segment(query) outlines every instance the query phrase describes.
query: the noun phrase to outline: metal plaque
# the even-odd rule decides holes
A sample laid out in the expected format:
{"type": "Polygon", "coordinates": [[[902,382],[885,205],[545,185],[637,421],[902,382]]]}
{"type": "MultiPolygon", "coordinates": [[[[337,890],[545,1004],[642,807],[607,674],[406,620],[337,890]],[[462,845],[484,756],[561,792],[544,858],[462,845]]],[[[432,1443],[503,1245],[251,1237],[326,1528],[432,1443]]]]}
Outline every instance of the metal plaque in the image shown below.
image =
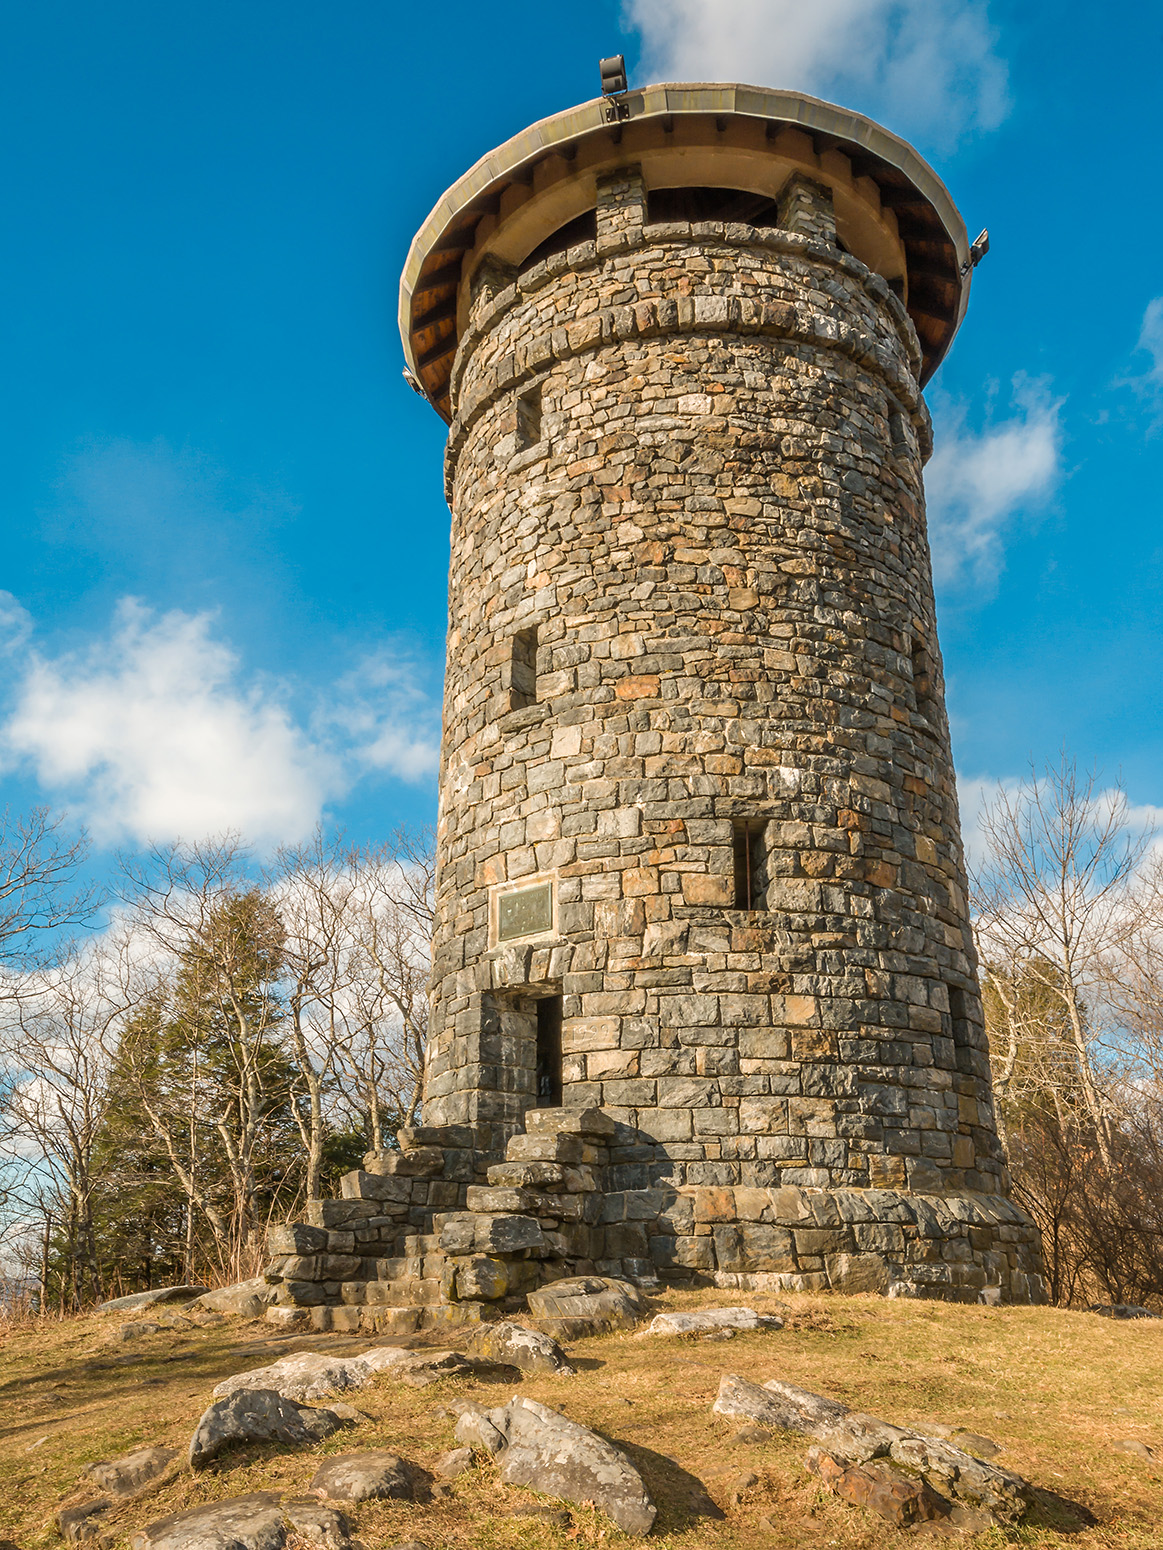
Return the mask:
{"type": "Polygon", "coordinates": [[[500,942],[551,931],[553,923],[553,907],[552,884],[547,881],[530,887],[502,894],[498,898],[497,936],[500,942]]]}

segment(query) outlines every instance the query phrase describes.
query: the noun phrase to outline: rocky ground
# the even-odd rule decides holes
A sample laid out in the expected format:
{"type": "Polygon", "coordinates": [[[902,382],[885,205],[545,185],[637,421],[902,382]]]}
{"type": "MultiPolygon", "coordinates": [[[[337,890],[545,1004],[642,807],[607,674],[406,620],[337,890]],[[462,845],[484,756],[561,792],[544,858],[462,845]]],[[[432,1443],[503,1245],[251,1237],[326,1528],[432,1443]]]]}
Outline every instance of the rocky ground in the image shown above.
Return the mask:
{"type": "MultiPolygon", "coordinates": [[[[1163,1519],[1163,1320],[1121,1321],[1049,1309],[995,1309],[861,1298],[775,1297],[701,1292],[652,1297],[649,1315],[748,1305],[773,1321],[732,1318],[702,1335],[681,1318],[656,1321],[656,1332],[625,1331],[567,1342],[573,1372],[489,1366],[489,1351],[447,1333],[395,1342],[274,1330],[260,1321],[187,1322],[176,1307],[81,1318],[7,1332],[0,1362],[0,1550],[60,1544],[59,1510],[97,1498],[103,1476],[85,1468],[148,1448],[174,1450],[142,1458],[139,1494],[116,1498],[100,1519],[100,1543],[122,1550],[151,1523],[222,1500],[259,1492],[270,1545],[335,1544],[337,1507],[367,1550],[419,1542],[429,1550],[509,1550],[634,1542],[595,1508],[553,1498],[521,1482],[538,1476],[520,1461],[547,1410],[563,1418],[562,1435],[591,1429],[600,1468],[603,1439],[612,1445],[657,1512],[647,1543],[702,1550],[805,1550],[824,1545],[870,1550],[899,1543],[903,1533],[861,1502],[902,1492],[887,1452],[867,1465],[852,1452],[853,1425],[844,1417],[797,1431],[769,1423],[778,1413],[756,1387],[778,1379],[889,1423],[977,1453],[1031,1484],[1032,1505],[1019,1525],[992,1528],[975,1542],[1102,1550],[1158,1550],[1163,1519]],[[303,1350],[340,1361],[387,1343],[411,1346],[409,1359],[378,1358],[355,1386],[329,1397],[313,1391],[256,1407],[282,1433],[264,1442],[230,1442],[189,1469],[190,1442],[216,1404],[230,1426],[255,1409],[227,1381],[303,1350]],[[399,1495],[339,1504],[318,1493],[353,1470],[330,1460],[368,1453],[390,1482],[395,1460],[403,1467],[399,1495]],[[339,1423],[294,1431],[300,1405],[337,1414],[339,1423]],[[464,1354],[425,1374],[427,1352],[451,1347],[464,1354]],[[484,1444],[497,1426],[512,1433],[494,1456],[484,1444]]],[[[637,1506],[624,1519],[640,1531],[650,1515],[637,1506]]],[[[854,1431],[865,1445],[870,1429],[862,1419],[854,1431]]],[[[155,1530],[152,1545],[174,1543],[155,1530]]],[[[892,1457],[907,1457],[907,1436],[892,1457]]]]}

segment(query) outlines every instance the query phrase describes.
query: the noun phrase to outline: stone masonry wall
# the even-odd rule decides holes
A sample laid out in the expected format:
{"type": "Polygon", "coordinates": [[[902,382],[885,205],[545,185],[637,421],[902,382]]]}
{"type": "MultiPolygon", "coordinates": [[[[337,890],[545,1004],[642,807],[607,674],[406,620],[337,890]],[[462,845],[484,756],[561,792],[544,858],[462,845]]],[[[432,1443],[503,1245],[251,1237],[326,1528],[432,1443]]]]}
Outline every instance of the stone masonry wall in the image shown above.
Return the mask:
{"type": "MultiPolygon", "coordinates": [[[[811,1264],[859,1249],[859,1234],[828,1201],[873,1191],[886,1232],[906,1196],[996,1198],[992,1227],[957,1254],[979,1266],[1009,1215],[970,934],[920,477],[930,440],[913,325],[886,283],[836,246],[829,200],[805,178],[781,202],[792,230],[648,222],[641,180],[628,168],[599,187],[598,237],[514,276],[487,267],[457,356],[447,469],[453,523],[432,1026],[424,1093],[425,1124],[472,1126],[478,1171],[497,1160],[534,1106],[536,998],[563,996],[564,1106],[601,1109],[617,1123],[607,1178],[607,1221],[653,1261],[725,1275],[778,1270],[804,1220],[745,1192],[807,1192],[835,1214],[811,1264]],[[498,912],[508,891],[533,880],[550,883],[554,918],[523,939],[498,940],[498,912]],[[761,908],[735,909],[735,824],[757,835],[761,908]]],[[[1009,1270],[1037,1275],[1033,1228],[1008,1224],[1024,1246],[1009,1270]]]]}

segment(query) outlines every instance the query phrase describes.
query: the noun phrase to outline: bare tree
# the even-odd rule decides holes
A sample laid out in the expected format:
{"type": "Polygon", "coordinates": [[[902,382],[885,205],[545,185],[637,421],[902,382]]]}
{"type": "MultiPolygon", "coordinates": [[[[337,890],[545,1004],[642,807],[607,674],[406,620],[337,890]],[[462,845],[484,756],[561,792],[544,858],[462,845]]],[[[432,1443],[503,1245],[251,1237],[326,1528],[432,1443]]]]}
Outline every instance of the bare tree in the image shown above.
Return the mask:
{"type": "Polygon", "coordinates": [[[1007,1098],[1023,1034],[1017,986],[1036,987],[1070,1042],[1076,1079],[1105,1166],[1110,1166],[1113,1116],[1110,1098],[1095,1074],[1101,1058],[1111,965],[1141,929],[1141,909],[1134,882],[1150,836],[1133,826],[1121,785],[1099,793],[1096,772],[1080,776],[1075,762],[1063,755],[1057,765],[1037,772],[1014,793],[1001,786],[981,817],[985,854],[973,881],[979,951],[987,982],[1007,1009],[1007,1047],[997,1064],[999,1098],[1007,1098]]]}
{"type": "Polygon", "coordinates": [[[122,1014],[121,1002],[101,951],[91,950],[41,977],[35,994],[18,999],[0,1030],[0,1060],[8,1073],[0,1109],[0,1151],[12,1199],[25,1223],[40,1218],[46,1227],[40,1279],[48,1290],[48,1250],[55,1221],[64,1276],[59,1295],[62,1307],[78,1308],[102,1293],[101,1260],[93,1221],[94,1147],[111,1098],[109,1087],[111,1030],[122,1014]]]}
{"type": "Polygon", "coordinates": [[[6,809],[0,819],[0,967],[9,972],[0,976],[0,999],[18,999],[23,989],[18,972],[37,968],[58,955],[55,939],[61,931],[86,921],[96,906],[96,890],[77,885],[77,874],[89,851],[85,834],[68,835],[64,818],[38,807],[21,816],[6,809]]]}
{"type": "MultiPolygon", "coordinates": [[[[334,1076],[344,1075],[355,1089],[355,1107],[367,1123],[372,1151],[385,1148],[384,1119],[390,1111],[402,1124],[412,1121],[417,1110],[427,1025],[426,987],[432,916],[433,865],[429,835],[399,832],[389,844],[375,848],[350,847],[317,834],[307,846],[282,851],[269,887],[287,930],[285,952],[292,1041],[309,1098],[308,1119],[303,1122],[310,1194],[318,1190],[327,1082],[334,1076]]],[[[340,1084],[341,1102],[348,1084],[340,1084]]]]}

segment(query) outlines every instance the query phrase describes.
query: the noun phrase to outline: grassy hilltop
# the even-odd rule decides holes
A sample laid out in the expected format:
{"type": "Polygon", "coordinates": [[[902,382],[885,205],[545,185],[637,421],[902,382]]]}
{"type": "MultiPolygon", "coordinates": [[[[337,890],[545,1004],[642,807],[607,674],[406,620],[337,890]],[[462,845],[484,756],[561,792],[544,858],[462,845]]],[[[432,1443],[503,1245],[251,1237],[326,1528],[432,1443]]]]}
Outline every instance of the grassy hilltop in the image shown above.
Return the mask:
{"type": "MultiPolygon", "coordinates": [[[[784,1434],[760,1445],[732,1442],[738,1424],[710,1413],[721,1374],[732,1370],[756,1381],[778,1376],[898,1423],[935,1422],[962,1425],[1003,1445],[998,1461],[1048,1493],[1043,1513],[1011,1536],[995,1531],[978,1539],[981,1545],[1075,1546],[1079,1550],[1157,1550],[1163,1542],[1163,1321],[1117,1322],[1059,1309],[998,1309],[864,1298],[788,1296],[784,1330],[737,1335],[732,1341],[642,1339],[623,1333],[573,1345],[577,1377],[523,1377],[519,1389],[623,1444],[643,1473],[660,1512],[650,1543],[679,1550],[815,1550],[819,1545],[868,1550],[901,1543],[901,1532],[832,1496],[802,1467],[808,1439],[784,1434]],[[1159,1450],[1155,1464],[1112,1447],[1120,1439],[1136,1439],[1159,1450]],[[740,1493],[742,1475],[759,1477],[740,1493]]],[[[0,1387],[0,1550],[28,1550],[60,1543],[52,1518],[57,1505],[75,1490],[82,1466],[155,1442],[184,1447],[216,1381],[299,1348],[351,1353],[376,1342],[347,1336],[278,1335],[263,1324],[228,1323],[117,1342],[118,1318],[88,1316],[11,1331],[3,1338],[0,1387]]],[[[382,1374],[370,1388],[344,1396],[371,1418],[307,1452],[257,1446],[228,1456],[198,1477],[180,1470],[156,1492],[121,1509],[109,1525],[123,1548],[134,1529],[167,1513],[259,1489],[304,1491],[322,1455],[380,1446],[425,1467],[453,1445],[453,1421],[443,1403],[461,1394],[491,1405],[508,1400],[516,1384],[457,1380],[414,1391],[382,1374]]],[[[543,1547],[631,1543],[595,1512],[574,1508],[570,1528],[508,1513],[532,1494],[499,1485],[486,1462],[429,1504],[367,1503],[348,1514],[368,1550],[414,1538],[437,1550],[539,1550],[543,1547]]],[[[778,1305],[775,1297],[670,1292],[655,1300],[658,1308],[748,1303],[762,1311],[778,1305]]]]}

